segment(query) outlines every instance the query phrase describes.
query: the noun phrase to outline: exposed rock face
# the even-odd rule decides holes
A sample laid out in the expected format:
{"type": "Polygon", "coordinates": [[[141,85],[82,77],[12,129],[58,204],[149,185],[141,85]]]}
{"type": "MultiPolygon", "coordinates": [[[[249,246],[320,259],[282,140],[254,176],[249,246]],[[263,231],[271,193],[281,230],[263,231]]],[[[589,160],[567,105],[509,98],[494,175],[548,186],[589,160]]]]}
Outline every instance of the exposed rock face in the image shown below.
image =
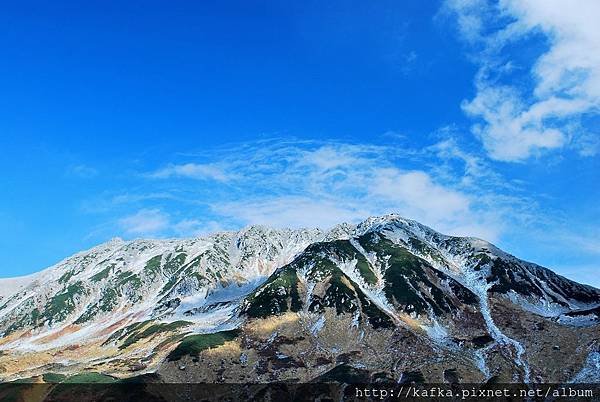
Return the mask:
{"type": "Polygon", "coordinates": [[[68,374],[91,370],[122,377],[157,371],[165,381],[177,382],[249,382],[326,380],[416,382],[550,381],[588,380],[599,372],[593,369],[600,354],[600,290],[568,280],[544,268],[515,258],[481,239],[446,236],[416,222],[393,215],[371,218],[356,226],[343,223],[326,233],[319,230],[278,230],[257,226],[238,232],[219,233],[202,239],[124,242],[118,239],[78,254],[27,279],[7,281],[0,300],[0,374],[5,380],[54,372],[68,374]]]}

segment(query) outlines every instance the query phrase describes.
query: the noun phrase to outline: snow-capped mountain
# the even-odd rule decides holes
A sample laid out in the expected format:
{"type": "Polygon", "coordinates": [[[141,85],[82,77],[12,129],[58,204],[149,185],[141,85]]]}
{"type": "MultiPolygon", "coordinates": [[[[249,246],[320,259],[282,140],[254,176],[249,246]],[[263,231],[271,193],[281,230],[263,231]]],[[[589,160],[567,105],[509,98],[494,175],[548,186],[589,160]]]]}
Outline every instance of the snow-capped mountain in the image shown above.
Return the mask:
{"type": "Polygon", "coordinates": [[[0,280],[0,377],[10,379],[53,372],[72,374],[88,369],[120,377],[155,371],[167,381],[261,381],[330,378],[333,374],[360,375],[362,380],[443,380],[486,381],[490,379],[536,381],[589,380],[600,371],[594,369],[600,358],[600,289],[578,284],[539,266],[514,257],[481,239],[445,236],[421,224],[395,215],[370,218],[358,225],[341,224],[330,230],[279,230],[254,225],[239,232],[224,232],[197,239],[112,241],[77,254],[29,278],[0,280]],[[568,362],[557,363],[557,356],[569,352],[568,362]]]}
{"type": "Polygon", "coordinates": [[[106,328],[117,329],[140,320],[163,320],[172,321],[183,318],[196,324],[197,329],[216,327],[230,317],[226,310],[222,316],[213,312],[208,320],[206,315],[197,312],[218,303],[237,299],[255,288],[277,268],[288,263],[307,246],[327,235],[318,230],[276,230],[254,225],[238,233],[226,232],[204,238],[184,240],[137,240],[126,242],[120,239],[115,239],[87,251],[77,254],[38,274],[15,280],[8,280],[0,311],[0,329],[5,338],[16,332],[26,330],[28,336],[22,336],[10,346],[40,350],[51,348],[60,343],[90,339],[97,334],[101,337],[106,328]],[[69,336],[59,336],[51,342],[44,341],[48,336],[65,330],[69,328],[69,336]]]}

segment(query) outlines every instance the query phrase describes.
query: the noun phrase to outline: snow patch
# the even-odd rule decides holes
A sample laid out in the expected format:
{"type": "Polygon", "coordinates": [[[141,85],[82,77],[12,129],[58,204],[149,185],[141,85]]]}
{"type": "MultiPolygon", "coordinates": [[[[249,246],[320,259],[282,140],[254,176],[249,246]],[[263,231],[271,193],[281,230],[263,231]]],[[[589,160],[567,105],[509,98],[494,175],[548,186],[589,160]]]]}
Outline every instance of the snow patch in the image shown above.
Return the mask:
{"type": "Polygon", "coordinates": [[[491,374],[489,368],[485,359],[486,357],[487,348],[482,349],[478,350],[474,353],[475,360],[475,363],[480,372],[484,375],[485,379],[487,380],[491,378],[491,374]]]}
{"type": "Polygon", "coordinates": [[[384,281],[379,281],[373,286],[367,284],[357,268],[357,260],[347,261],[341,261],[332,259],[332,262],[347,276],[356,284],[364,294],[376,304],[379,308],[398,321],[398,319],[393,307],[387,299],[383,290],[385,285],[384,281]]]}
{"type": "Polygon", "coordinates": [[[317,336],[318,334],[323,328],[325,324],[325,320],[326,321],[324,316],[321,316],[317,321],[317,322],[313,324],[310,330],[313,335],[313,336],[317,336]]]}
{"type": "Polygon", "coordinates": [[[17,293],[22,290],[35,281],[38,275],[36,274],[14,278],[4,278],[0,279],[0,301],[13,295],[17,293]]]}
{"type": "Polygon", "coordinates": [[[587,315],[575,316],[561,315],[556,321],[561,324],[570,326],[579,327],[587,327],[599,324],[599,317],[594,314],[589,314],[587,315]]]}
{"type": "Polygon", "coordinates": [[[422,327],[430,338],[438,342],[445,342],[448,338],[448,334],[447,329],[441,326],[437,320],[434,320],[432,325],[422,325],[422,327]]]}
{"type": "Polygon", "coordinates": [[[530,300],[512,290],[507,293],[507,295],[510,301],[528,311],[546,318],[556,317],[566,312],[570,311],[570,309],[556,303],[552,302],[545,298],[541,299],[530,300]]]}
{"type": "Polygon", "coordinates": [[[595,351],[589,354],[584,365],[580,371],[576,374],[570,382],[573,383],[600,383],[600,352],[595,351]]]}
{"type": "Polygon", "coordinates": [[[353,328],[357,328],[359,327],[360,317],[360,313],[358,309],[354,312],[350,327],[353,328]]]}

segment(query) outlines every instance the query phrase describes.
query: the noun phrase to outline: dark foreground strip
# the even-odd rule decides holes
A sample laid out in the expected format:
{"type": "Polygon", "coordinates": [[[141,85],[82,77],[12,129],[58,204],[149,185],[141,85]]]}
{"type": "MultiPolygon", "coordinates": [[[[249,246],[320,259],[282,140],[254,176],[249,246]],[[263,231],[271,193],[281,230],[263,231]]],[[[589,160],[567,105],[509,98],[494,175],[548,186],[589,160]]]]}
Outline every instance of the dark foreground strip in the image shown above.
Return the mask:
{"type": "Polygon", "coordinates": [[[45,401],[49,402],[142,401],[154,402],[205,401],[230,401],[234,402],[255,401],[446,401],[600,401],[600,384],[389,384],[385,383],[357,384],[314,383],[292,384],[275,383],[269,384],[170,384],[155,382],[122,382],[107,384],[70,384],[64,383],[54,384],[0,383],[0,401],[21,402],[45,401]]]}

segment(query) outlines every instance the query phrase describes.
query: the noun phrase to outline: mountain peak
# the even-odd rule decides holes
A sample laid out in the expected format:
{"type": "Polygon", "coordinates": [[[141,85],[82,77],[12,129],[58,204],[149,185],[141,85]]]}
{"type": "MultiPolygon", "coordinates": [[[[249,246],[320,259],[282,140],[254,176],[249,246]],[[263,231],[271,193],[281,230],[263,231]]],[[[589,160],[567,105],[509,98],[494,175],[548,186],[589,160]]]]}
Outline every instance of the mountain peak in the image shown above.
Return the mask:
{"type": "Polygon", "coordinates": [[[370,217],[357,225],[356,230],[356,235],[362,235],[369,232],[383,232],[394,233],[398,236],[405,238],[409,236],[415,237],[420,239],[429,238],[447,238],[448,236],[443,235],[429,227],[414,220],[409,219],[397,214],[388,214],[386,215],[370,217]]]}

